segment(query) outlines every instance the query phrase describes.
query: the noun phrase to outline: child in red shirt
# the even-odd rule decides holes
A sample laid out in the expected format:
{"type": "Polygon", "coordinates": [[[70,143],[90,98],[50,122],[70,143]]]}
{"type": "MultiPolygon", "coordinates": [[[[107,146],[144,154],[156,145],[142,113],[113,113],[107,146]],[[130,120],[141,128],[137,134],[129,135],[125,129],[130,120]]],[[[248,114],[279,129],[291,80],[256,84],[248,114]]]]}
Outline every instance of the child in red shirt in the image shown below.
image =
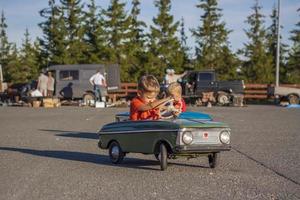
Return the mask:
{"type": "Polygon", "coordinates": [[[168,91],[169,95],[173,97],[174,99],[173,105],[174,109],[174,115],[178,116],[181,112],[186,112],[186,104],[183,98],[182,97],[182,89],[180,84],[178,83],[171,83],[168,88],[168,91]]]}
{"type": "Polygon", "coordinates": [[[138,96],[134,98],[131,102],[130,107],[130,120],[156,120],[160,118],[160,113],[159,108],[168,101],[172,100],[172,97],[164,98],[166,99],[156,100],[156,98],[160,90],[160,88],[159,84],[157,80],[154,76],[150,75],[149,75],[141,77],[138,83],[138,93],[137,91],[138,96]]]}

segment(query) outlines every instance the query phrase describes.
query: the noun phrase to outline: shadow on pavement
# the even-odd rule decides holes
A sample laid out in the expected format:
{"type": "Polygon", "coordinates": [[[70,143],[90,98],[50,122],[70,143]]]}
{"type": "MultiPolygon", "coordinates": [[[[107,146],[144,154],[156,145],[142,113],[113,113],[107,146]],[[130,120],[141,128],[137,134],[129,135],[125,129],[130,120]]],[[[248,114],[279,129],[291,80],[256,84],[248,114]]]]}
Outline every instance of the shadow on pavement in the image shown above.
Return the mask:
{"type": "MultiPolygon", "coordinates": [[[[43,150],[38,150],[22,148],[4,147],[0,147],[0,151],[10,151],[23,153],[32,155],[36,156],[67,160],[83,162],[98,164],[112,166],[116,167],[131,168],[149,170],[159,170],[159,162],[154,160],[148,160],[136,158],[125,158],[123,162],[122,163],[117,165],[110,162],[109,156],[98,154],[79,152],[65,151],[43,150]],[[153,166],[157,168],[147,167],[148,166],[153,166]]],[[[169,164],[174,165],[189,167],[205,168],[209,168],[209,167],[197,165],[191,165],[187,164],[175,163],[170,162],[169,164]]]]}
{"type": "Polygon", "coordinates": [[[99,135],[97,133],[87,132],[70,131],[57,130],[45,129],[39,129],[39,131],[52,132],[58,133],[54,135],[57,135],[55,136],[68,137],[78,138],[91,139],[99,139],[99,135]]]}

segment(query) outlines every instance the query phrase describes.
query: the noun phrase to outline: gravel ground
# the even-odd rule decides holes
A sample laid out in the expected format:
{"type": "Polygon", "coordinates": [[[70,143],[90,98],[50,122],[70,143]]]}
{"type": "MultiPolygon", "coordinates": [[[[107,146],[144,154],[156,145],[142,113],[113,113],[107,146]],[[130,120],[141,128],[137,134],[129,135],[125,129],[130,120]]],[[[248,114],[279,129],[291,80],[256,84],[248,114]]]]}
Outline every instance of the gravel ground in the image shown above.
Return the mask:
{"type": "Polygon", "coordinates": [[[208,168],[207,158],[203,157],[187,160],[183,158],[170,161],[170,167],[165,171],[161,171],[157,161],[152,155],[128,154],[121,165],[114,165],[110,163],[107,152],[99,149],[97,145],[97,131],[101,126],[114,120],[114,115],[119,112],[127,111],[127,108],[113,108],[99,109],[72,107],[64,107],[53,109],[35,108],[0,107],[0,199],[7,200],[29,199],[33,200],[48,199],[58,200],[63,199],[152,199],[292,199],[300,199],[300,109],[290,109],[273,106],[263,106],[254,105],[242,108],[222,107],[205,108],[201,107],[189,107],[188,110],[209,113],[217,120],[228,123],[232,130],[232,151],[221,153],[219,165],[216,169],[208,168]]]}

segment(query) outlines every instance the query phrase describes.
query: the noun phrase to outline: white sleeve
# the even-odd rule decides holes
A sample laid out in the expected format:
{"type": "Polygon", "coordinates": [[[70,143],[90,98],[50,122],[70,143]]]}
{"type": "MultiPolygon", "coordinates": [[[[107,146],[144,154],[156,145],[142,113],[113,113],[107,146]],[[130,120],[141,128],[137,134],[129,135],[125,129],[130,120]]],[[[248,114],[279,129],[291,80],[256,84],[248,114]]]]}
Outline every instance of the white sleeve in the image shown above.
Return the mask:
{"type": "Polygon", "coordinates": [[[89,80],[89,82],[93,85],[94,85],[93,80],[94,82],[95,75],[93,75],[89,80]]]}
{"type": "Polygon", "coordinates": [[[105,81],[105,77],[101,74],[101,78],[104,82],[105,81]]]}

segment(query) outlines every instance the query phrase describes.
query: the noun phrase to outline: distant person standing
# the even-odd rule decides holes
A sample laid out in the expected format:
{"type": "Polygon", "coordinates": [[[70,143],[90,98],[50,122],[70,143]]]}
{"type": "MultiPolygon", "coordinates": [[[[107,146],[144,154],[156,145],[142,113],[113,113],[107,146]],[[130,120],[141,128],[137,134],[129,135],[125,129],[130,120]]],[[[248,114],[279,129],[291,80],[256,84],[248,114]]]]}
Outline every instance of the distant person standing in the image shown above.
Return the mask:
{"type": "Polygon", "coordinates": [[[44,97],[48,96],[47,95],[47,91],[48,77],[41,71],[39,76],[38,79],[37,89],[41,92],[44,97]]]}
{"type": "Polygon", "coordinates": [[[48,74],[47,90],[47,96],[52,98],[54,93],[54,87],[55,81],[52,75],[52,72],[49,71],[48,74]]]}
{"type": "Polygon", "coordinates": [[[176,82],[188,73],[186,72],[185,72],[181,74],[175,74],[175,70],[173,69],[167,69],[166,72],[165,79],[164,77],[164,82],[167,88],[169,85],[170,84],[176,82]]]}
{"type": "Polygon", "coordinates": [[[92,85],[94,86],[95,100],[98,101],[98,100],[106,102],[107,91],[106,87],[107,87],[106,81],[104,76],[101,74],[100,70],[97,70],[97,73],[92,76],[89,80],[92,85]]]}

